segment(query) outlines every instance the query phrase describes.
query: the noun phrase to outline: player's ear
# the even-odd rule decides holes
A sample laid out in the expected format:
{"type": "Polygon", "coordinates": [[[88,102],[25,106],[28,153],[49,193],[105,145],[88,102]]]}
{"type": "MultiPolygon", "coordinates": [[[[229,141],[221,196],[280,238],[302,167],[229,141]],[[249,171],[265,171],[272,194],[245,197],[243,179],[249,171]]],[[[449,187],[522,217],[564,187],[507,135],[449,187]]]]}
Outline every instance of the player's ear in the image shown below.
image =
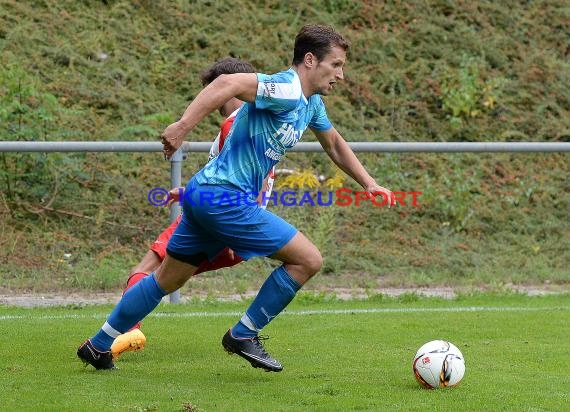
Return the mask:
{"type": "Polygon", "coordinates": [[[305,65],[309,68],[314,68],[312,67],[316,66],[317,62],[316,56],[313,53],[309,52],[307,53],[306,53],[304,57],[304,61],[305,65]]]}

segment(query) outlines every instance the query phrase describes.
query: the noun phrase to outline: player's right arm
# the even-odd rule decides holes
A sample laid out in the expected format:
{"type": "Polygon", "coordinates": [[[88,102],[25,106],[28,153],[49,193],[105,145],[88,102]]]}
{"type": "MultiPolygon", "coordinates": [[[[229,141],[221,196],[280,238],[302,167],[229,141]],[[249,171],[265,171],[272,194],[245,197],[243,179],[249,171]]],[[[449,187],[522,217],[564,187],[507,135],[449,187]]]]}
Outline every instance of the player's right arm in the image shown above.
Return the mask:
{"type": "Polygon", "coordinates": [[[377,184],[374,178],[373,179],[356,156],[348,144],[334,127],[324,131],[313,130],[322,147],[334,163],[342,170],[350,176],[364,188],[368,192],[372,195],[376,193],[383,193],[390,202],[387,202],[388,207],[393,206],[395,201],[391,191],[388,189],[377,184]]]}
{"type": "Polygon", "coordinates": [[[231,98],[235,97],[243,101],[254,102],[257,94],[258,79],[256,73],[235,73],[237,74],[221,75],[203,89],[189,105],[180,119],[167,127],[161,135],[162,142],[164,146],[164,154],[169,157],[180,147],[187,134],[205,117],[220,107],[231,98]]]}

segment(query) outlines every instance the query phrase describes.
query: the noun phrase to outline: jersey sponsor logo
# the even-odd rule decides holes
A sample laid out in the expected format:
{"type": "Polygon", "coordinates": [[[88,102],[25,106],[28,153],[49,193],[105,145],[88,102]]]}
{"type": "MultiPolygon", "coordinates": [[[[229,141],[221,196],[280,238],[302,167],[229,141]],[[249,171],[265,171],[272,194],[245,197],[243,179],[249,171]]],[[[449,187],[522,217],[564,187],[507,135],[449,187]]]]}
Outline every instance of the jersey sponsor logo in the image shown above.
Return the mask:
{"type": "Polygon", "coordinates": [[[276,161],[280,161],[282,159],[283,155],[283,154],[278,153],[272,149],[270,148],[269,148],[265,151],[265,155],[269,158],[276,161]]]}
{"type": "MultiPolygon", "coordinates": [[[[286,123],[282,123],[278,130],[277,130],[270,136],[275,140],[280,143],[280,145],[286,149],[292,148],[297,144],[301,137],[303,132],[302,130],[296,130],[292,124],[286,123]]],[[[269,148],[265,151],[265,155],[271,159],[277,161],[281,160],[284,155],[285,154],[278,151],[280,149],[275,149],[275,145],[272,143],[271,139],[267,139],[268,143],[274,147],[269,148]]]]}
{"type": "Polygon", "coordinates": [[[273,78],[269,78],[264,80],[261,86],[262,90],[261,97],[265,99],[292,99],[296,100],[300,98],[302,94],[302,90],[300,86],[300,82],[291,83],[286,81],[281,82],[277,81],[273,78]]]}
{"type": "Polygon", "coordinates": [[[281,143],[284,147],[289,148],[295,146],[300,139],[303,132],[302,130],[295,130],[293,124],[283,123],[281,127],[271,136],[281,143]]]}
{"type": "Polygon", "coordinates": [[[275,95],[276,91],[276,86],[275,82],[271,81],[267,81],[265,82],[264,83],[264,89],[263,96],[264,98],[268,98],[272,96],[270,95],[275,95]]]}

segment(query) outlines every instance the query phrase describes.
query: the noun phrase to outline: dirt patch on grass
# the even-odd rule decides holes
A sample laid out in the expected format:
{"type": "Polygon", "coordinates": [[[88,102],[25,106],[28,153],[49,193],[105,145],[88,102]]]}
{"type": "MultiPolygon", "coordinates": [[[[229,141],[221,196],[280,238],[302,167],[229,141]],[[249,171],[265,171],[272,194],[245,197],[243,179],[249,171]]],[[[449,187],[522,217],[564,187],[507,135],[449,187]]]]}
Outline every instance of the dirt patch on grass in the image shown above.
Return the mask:
{"type": "MultiPolygon", "coordinates": [[[[116,304],[120,298],[120,293],[74,293],[70,294],[52,293],[19,293],[11,294],[4,291],[0,296],[0,305],[22,307],[41,307],[116,304]]],[[[407,294],[415,294],[428,297],[438,297],[450,300],[460,294],[476,292],[478,290],[446,287],[438,287],[436,288],[381,288],[372,290],[362,289],[334,288],[323,290],[306,289],[305,292],[313,292],[320,295],[335,297],[342,300],[361,299],[380,294],[391,297],[395,297],[407,294]]],[[[538,296],[552,294],[570,293],[570,287],[556,287],[540,285],[542,286],[512,286],[496,292],[504,292],[521,293],[530,296],[538,296]]],[[[215,298],[221,301],[234,301],[247,300],[253,298],[257,291],[252,291],[241,294],[220,295],[215,298]]],[[[179,302],[184,303],[192,299],[205,299],[212,297],[205,292],[199,293],[193,292],[192,296],[185,296],[182,291],[179,302]]],[[[170,298],[166,296],[163,301],[169,302],[170,298]]],[[[482,289],[478,291],[486,291],[482,289]]]]}

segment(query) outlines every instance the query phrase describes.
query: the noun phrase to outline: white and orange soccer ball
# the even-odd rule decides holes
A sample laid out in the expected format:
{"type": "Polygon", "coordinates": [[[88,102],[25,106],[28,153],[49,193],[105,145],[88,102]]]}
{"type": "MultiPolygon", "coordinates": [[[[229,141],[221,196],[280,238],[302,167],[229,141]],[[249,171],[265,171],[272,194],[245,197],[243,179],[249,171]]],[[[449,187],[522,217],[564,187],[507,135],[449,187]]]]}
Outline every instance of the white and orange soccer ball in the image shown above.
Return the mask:
{"type": "Polygon", "coordinates": [[[429,389],[433,389],[457,386],[464,377],[465,369],[465,363],[464,358],[460,350],[453,344],[444,340],[433,340],[420,347],[415,356],[413,362],[413,372],[416,379],[422,386],[429,389]]]}

